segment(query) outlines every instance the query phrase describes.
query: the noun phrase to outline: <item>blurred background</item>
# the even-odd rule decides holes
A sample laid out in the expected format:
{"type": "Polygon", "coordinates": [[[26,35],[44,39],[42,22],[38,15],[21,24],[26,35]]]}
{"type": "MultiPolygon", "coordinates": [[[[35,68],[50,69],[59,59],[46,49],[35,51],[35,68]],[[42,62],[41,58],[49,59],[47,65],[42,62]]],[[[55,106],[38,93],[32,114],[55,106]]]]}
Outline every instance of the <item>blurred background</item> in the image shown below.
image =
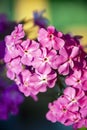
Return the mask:
{"type": "MultiPolygon", "coordinates": [[[[43,15],[49,19],[49,23],[50,25],[54,25],[57,29],[65,33],[70,33],[74,35],[79,35],[83,36],[83,38],[81,42],[81,43],[85,48],[87,45],[87,0],[0,0],[0,13],[4,13],[7,14],[8,18],[11,20],[19,21],[25,18],[32,18],[33,16],[33,11],[40,11],[44,9],[46,10],[45,14],[43,15]]],[[[40,94],[39,96],[39,100],[38,102],[34,102],[31,98],[26,98],[24,103],[21,105],[19,115],[17,116],[10,116],[8,120],[6,121],[0,121],[0,130],[45,130],[43,129],[50,130],[72,130],[72,128],[70,127],[66,127],[62,125],[59,123],[52,123],[46,120],[45,115],[48,110],[48,105],[46,104],[52,100],[51,97],[53,96],[51,90],[49,90],[50,95],[48,95],[48,92],[44,94],[40,94]]]]}

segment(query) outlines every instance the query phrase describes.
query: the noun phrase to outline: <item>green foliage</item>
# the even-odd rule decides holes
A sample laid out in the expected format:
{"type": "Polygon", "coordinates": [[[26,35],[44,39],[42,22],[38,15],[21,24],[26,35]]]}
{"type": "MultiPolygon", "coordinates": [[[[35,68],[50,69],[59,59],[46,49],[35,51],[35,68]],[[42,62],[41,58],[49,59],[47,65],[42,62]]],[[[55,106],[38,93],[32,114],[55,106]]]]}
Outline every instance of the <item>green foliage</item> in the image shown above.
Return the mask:
{"type": "Polygon", "coordinates": [[[70,26],[77,25],[75,26],[80,25],[87,25],[87,1],[83,1],[81,0],[79,1],[75,0],[77,1],[61,0],[62,1],[58,0],[49,0],[50,4],[50,10],[52,25],[53,25],[60,29],[65,30],[63,29],[69,26],[72,27],[70,26]]]}

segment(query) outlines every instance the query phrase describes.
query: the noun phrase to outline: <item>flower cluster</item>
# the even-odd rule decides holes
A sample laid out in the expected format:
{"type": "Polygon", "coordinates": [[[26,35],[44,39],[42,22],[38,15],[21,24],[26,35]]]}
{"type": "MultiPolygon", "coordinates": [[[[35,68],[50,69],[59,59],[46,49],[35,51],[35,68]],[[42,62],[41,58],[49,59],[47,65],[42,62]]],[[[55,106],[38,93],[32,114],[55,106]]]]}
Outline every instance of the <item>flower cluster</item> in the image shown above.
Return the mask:
{"type": "Polygon", "coordinates": [[[53,88],[58,81],[60,79],[58,78],[61,74],[64,78],[67,86],[65,89],[62,95],[56,100],[52,103],[49,103],[49,110],[46,116],[48,120],[54,122],[58,121],[65,125],[73,125],[74,128],[79,128],[84,126],[87,127],[87,95],[87,63],[86,56],[87,56],[79,42],[79,37],[77,36],[74,37],[68,34],[66,34],[66,35],[61,32],[57,31],[53,26],[50,26],[46,29],[42,28],[39,30],[38,37],[36,41],[24,38],[25,34],[22,24],[18,24],[20,25],[16,26],[13,32],[5,38],[6,47],[4,60],[6,64],[7,71],[7,75],[10,79],[15,81],[18,86],[19,90],[26,96],[31,96],[36,98],[37,94],[40,92],[46,92],[48,87],[49,88],[53,88]]]}
{"type": "MultiPolygon", "coordinates": [[[[50,49],[42,45],[43,41],[41,43],[41,35],[43,39],[43,29],[40,30],[40,35],[37,42],[33,40],[27,39],[28,40],[23,40],[24,34],[24,32],[21,24],[19,24],[12,33],[5,38],[6,46],[6,50],[5,59],[7,70],[7,75],[10,79],[15,80],[15,81],[18,86],[20,91],[24,93],[25,96],[37,95],[40,92],[46,92],[47,88],[47,87],[51,88],[55,86],[55,84],[57,77],[57,73],[55,72],[55,68],[57,68],[57,62],[55,65],[55,61],[58,55],[57,56],[57,51],[54,49],[52,49],[52,45],[51,44],[50,49]]],[[[64,42],[60,37],[56,36],[55,37],[60,42],[58,43],[64,44],[64,42]]],[[[50,32],[48,32],[47,40],[51,40],[50,37],[51,35],[55,35],[50,32]]],[[[49,27],[48,30],[51,31],[51,30],[54,31],[56,30],[52,27],[49,27]]],[[[56,45],[56,40],[55,43],[56,45]]],[[[59,47],[61,47],[60,45],[59,47]]]]}
{"type": "MultiPolygon", "coordinates": [[[[5,50],[6,44],[4,39],[6,35],[10,35],[10,33],[15,29],[13,28],[19,24],[15,21],[11,21],[8,19],[6,14],[0,14],[0,120],[7,120],[9,117],[9,115],[14,115],[18,114],[19,108],[21,103],[22,104],[24,101],[24,97],[18,89],[17,85],[15,84],[6,77],[6,69],[4,60],[5,50]]],[[[18,55],[18,51],[14,45],[14,41],[16,44],[17,40],[19,42],[21,42],[20,40],[25,34],[21,33],[20,27],[19,26],[19,31],[17,29],[12,33],[12,37],[8,37],[9,41],[7,44],[11,45],[10,44],[10,40],[12,42],[11,46],[9,46],[8,50],[12,49],[7,55],[7,59],[10,60],[11,60],[11,55],[14,59],[16,55],[17,57],[18,55]],[[15,39],[16,35],[18,35],[17,30],[19,32],[20,32],[19,36],[18,37],[18,39],[15,39]],[[15,49],[15,53],[13,56],[12,54],[14,51],[15,49]]],[[[45,27],[47,26],[47,22],[48,22],[46,18],[44,17],[43,16],[44,11],[39,12],[35,11],[33,14],[33,18],[32,19],[28,19],[28,21],[27,22],[24,18],[21,22],[20,20],[19,23],[23,23],[23,25],[24,25],[29,22],[29,24],[31,20],[32,21],[34,25],[32,26],[34,27],[29,28],[29,32],[30,31],[35,27],[33,26],[38,26],[40,28],[41,26],[45,27]]],[[[31,94],[31,96],[34,100],[35,101],[39,100],[38,99],[36,96],[31,94]]],[[[20,72],[21,70],[21,66],[18,62],[20,61],[16,60],[17,62],[16,66],[19,65],[20,72]]],[[[25,38],[28,35],[26,34],[25,38]]],[[[8,65],[7,65],[8,67],[10,66],[8,65]]],[[[13,62],[12,64],[14,64],[13,62]]],[[[16,68],[15,69],[16,71],[16,68]]]]}

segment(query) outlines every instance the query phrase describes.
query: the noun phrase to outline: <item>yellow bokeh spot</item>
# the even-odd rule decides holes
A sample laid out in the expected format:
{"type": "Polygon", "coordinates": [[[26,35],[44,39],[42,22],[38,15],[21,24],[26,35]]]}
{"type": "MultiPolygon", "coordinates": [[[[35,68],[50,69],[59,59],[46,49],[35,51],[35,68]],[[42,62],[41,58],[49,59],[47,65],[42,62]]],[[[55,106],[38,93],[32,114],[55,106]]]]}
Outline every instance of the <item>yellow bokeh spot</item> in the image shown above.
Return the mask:
{"type": "Polygon", "coordinates": [[[38,33],[38,28],[39,30],[38,26],[33,26],[34,24],[34,22],[32,18],[33,18],[33,12],[35,11],[39,11],[46,10],[46,13],[44,13],[44,17],[48,18],[49,19],[50,17],[48,0],[17,0],[15,3],[14,14],[14,18],[17,22],[18,21],[25,19],[27,22],[28,20],[30,21],[26,23],[24,27],[24,29],[28,35],[28,38],[33,39],[37,37],[38,33]]]}

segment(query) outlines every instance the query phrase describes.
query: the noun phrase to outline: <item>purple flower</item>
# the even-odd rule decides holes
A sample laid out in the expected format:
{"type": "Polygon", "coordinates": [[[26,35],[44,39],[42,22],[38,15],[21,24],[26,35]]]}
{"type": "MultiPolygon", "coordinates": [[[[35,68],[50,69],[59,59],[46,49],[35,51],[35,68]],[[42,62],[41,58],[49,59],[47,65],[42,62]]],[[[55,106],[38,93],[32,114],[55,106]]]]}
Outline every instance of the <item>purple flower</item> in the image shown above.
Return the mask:
{"type": "Polygon", "coordinates": [[[13,85],[7,87],[7,89],[5,91],[3,97],[4,95],[4,99],[6,106],[7,104],[8,109],[7,107],[8,111],[9,112],[14,115],[17,114],[18,114],[19,109],[19,105],[24,101],[24,97],[23,96],[18,90],[18,89],[17,85],[13,84],[13,85]]]}
{"type": "Polygon", "coordinates": [[[45,11],[46,10],[43,10],[39,12],[38,11],[34,11],[33,14],[34,20],[34,24],[39,26],[41,28],[46,28],[48,24],[48,21],[43,15],[45,11]]]}
{"type": "Polygon", "coordinates": [[[10,114],[13,115],[19,114],[18,113],[20,105],[24,100],[24,99],[23,95],[19,92],[17,85],[15,84],[10,85],[10,86],[1,79],[0,80],[0,119],[4,120],[8,119],[8,118],[10,114]]]}

